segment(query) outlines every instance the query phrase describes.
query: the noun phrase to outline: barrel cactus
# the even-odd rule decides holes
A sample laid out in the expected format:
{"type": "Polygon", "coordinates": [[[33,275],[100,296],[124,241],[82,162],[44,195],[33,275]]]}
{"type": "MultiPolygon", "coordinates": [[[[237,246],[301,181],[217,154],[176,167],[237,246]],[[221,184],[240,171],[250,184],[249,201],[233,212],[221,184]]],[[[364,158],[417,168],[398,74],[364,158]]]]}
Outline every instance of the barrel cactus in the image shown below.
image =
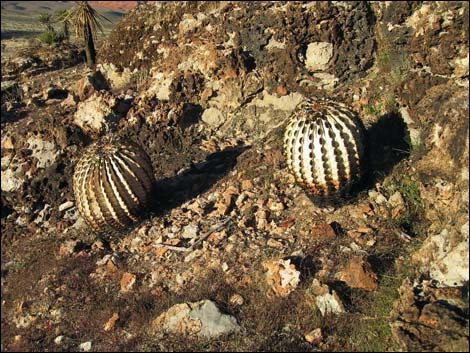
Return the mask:
{"type": "Polygon", "coordinates": [[[96,232],[102,234],[113,234],[125,230],[137,222],[149,205],[154,181],[154,176],[151,162],[149,157],[139,145],[129,140],[120,138],[105,137],[87,149],[76,165],[73,178],[73,190],[75,195],[77,208],[89,226],[96,232]]]}
{"type": "Polygon", "coordinates": [[[312,196],[328,199],[343,195],[360,179],[364,171],[365,163],[365,130],[361,121],[353,111],[341,103],[326,99],[311,99],[300,104],[293,113],[284,134],[284,152],[289,170],[293,173],[297,182],[308,190],[312,196]]]}

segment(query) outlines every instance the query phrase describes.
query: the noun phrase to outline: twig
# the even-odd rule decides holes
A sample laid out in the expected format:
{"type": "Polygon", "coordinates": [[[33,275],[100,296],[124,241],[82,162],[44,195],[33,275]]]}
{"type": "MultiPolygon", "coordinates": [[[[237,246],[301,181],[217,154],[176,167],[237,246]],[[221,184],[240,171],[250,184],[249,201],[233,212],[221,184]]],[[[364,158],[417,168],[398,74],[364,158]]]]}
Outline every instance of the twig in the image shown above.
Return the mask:
{"type": "Polygon", "coordinates": [[[213,226],[196,241],[195,240],[194,244],[189,247],[181,247],[163,244],[153,244],[153,246],[159,248],[163,248],[176,251],[185,252],[190,252],[194,250],[196,245],[200,243],[206,239],[209,235],[221,229],[229,222],[230,218],[231,217],[228,217],[225,219],[220,223],[214,226],[213,226]]]}

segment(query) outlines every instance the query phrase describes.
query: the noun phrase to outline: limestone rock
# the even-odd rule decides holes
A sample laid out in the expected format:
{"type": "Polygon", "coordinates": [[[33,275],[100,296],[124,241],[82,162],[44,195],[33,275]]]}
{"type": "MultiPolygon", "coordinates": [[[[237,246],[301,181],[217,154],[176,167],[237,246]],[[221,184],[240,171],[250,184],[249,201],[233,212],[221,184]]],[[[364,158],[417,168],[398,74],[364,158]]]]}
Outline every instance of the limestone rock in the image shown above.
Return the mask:
{"type": "Polygon", "coordinates": [[[197,302],[176,304],[156,318],[152,324],[153,329],[157,331],[162,330],[171,333],[181,335],[195,335],[209,338],[213,338],[223,334],[240,331],[241,327],[238,324],[235,317],[222,313],[214,302],[210,300],[204,300],[197,302]]]}
{"type": "Polygon", "coordinates": [[[276,295],[283,297],[288,296],[292,291],[296,289],[300,281],[300,272],[296,269],[295,265],[291,264],[290,260],[278,259],[274,259],[263,262],[263,267],[266,271],[266,280],[275,296],[276,295]]]}
{"type": "Polygon", "coordinates": [[[338,279],[345,282],[349,287],[356,288],[361,288],[368,291],[375,291],[377,288],[377,275],[370,270],[370,266],[366,259],[361,255],[357,256],[353,256],[345,268],[336,275],[338,279]]]}
{"type": "Polygon", "coordinates": [[[309,70],[316,71],[324,71],[328,69],[329,63],[333,55],[333,44],[326,42],[313,42],[308,45],[306,53],[306,57],[305,64],[309,70]]]}
{"type": "Polygon", "coordinates": [[[116,106],[117,102],[115,98],[101,95],[95,93],[88,99],[78,104],[77,110],[74,116],[74,123],[80,127],[86,134],[97,134],[109,131],[119,118],[114,112],[112,108],[116,106]]]}
{"type": "Polygon", "coordinates": [[[310,288],[310,289],[315,296],[315,300],[316,304],[322,315],[325,315],[331,313],[336,314],[345,312],[344,306],[341,300],[333,289],[330,293],[330,290],[327,284],[322,284],[316,279],[314,279],[310,288]]]}
{"type": "Polygon", "coordinates": [[[400,288],[400,299],[394,303],[394,308],[390,314],[392,333],[404,351],[413,351],[420,350],[425,347],[430,351],[469,351],[468,333],[469,327],[468,310],[468,298],[464,300],[460,288],[438,288],[428,282],[417,283],[413,286],[407,279],[400,288]]]}

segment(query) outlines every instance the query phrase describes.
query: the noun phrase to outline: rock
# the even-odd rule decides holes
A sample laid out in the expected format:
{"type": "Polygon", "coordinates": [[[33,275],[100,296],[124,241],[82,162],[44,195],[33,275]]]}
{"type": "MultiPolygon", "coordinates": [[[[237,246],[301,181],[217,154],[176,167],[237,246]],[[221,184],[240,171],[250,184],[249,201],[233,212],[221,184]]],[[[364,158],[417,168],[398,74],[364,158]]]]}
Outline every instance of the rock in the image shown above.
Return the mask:
{"type": "Polygon", "coordinates": [[[459,78],[468,76],[469,74],[469,54],[468,51],[466,57],[458,58],[456,58],[450,63],[452,67],[453,65],[454,70],[454,74],[459,78]]]}
{"type": "Polygon", "coordinates": [[[388,202],[390,206],[392,209],[392,218],[395,219],[399,216],[401,212],[405,210],[406,206],[405,202],[400,192],[396,191],[389,199],[388,202]]]}
{"type": "Polygon", "coordinates": [[[59,154],[59,151],[55,143],[48,141],[35,137],[30,137],[26,142],[28,148],[32,151],[31,156],[37,159],[37,168],[46,168],[52,166],[55,162],[59,154]]]}
{"type": "Polygon", "coordinates": [[[62,342],[64,338],[64,336],[62,335],[57,336],[54,340],[54,342],[56,345],[60,345],[62,342]]]}
{"type": "Polygon", "coordinates": [[[332,239],[336,238],[336,233],[332,226],[330,224],[326,223],[319,223],[321,224],[316,224],[311,230],[311,234],[314,239],[332,239]]]}
{"type": "Polygon", "coordinates": [[[224,122],[225,118],[222,112],[216,108],[209,108],[205,110],[204,111],[201,117],[201,120],[210,127],[216,129],[220,127],[224,122]]]}
{"type": "Polygon", "coordinates": [[[323,285],[316,279],[314,279],[310,288],[312,292],[315,296],[315,301],[318,308],[323,316],[327,314],[336,314],[345,312],[345,310],[342,302],[334,290],[330,293],[329,285],[323,285]]]}
{"type": "Polygon", "coordinates": [[[182,237],[182,238],[187,239],[192,239],[196,238],[199,231],[199,227],[197,225],[193,225],[192,224],[188,225],[183,228],[182,237]]]}
{"type": "Polygon", "coordinates": [[[3,134],[1,138],[1,151],[14,149],[14,138],[10,135],[3,134]]]}
{"type": "Polygon", "coordinates": [[[317,328],[305,334],[304,337],[307,342],[313,345],[316,345],[320,343],[323,339],[321,328],[317,328]]]}
{"type": "Polygon", "coordinates": [[[83,78],[78,82],[77,94],[80,101],[84,101],[90,97],[96,92],[102,90],[109,90],[110,88],[106,79],[99,70],[94,73],[83,78]]]}
{"type": "Polygon", "coordinates": [[[333,55],[333,44],[326,42],[314,42],[309,44],[307,48],[306,55],[305,64],[308,69],[312,71],[324,71],[328,69],[330,61],[333,55]]]}
{"type": "Polygon", "coordinates": [[[62,256],[66,256],[70,255],[74,253],[76,248],[79,243],[79,241],[75,240],[68,240],[61,244],[59,250],[59,254],[62,256]]]}
{"type": "Polygon", "coordinates": [[[395,339],[404,351],[418,351],[425,347],[429,351],[465,352],[469,350],[468,332],[469,328],[468,309],[468,299],[463,298],[460,288],[438,288],[426,281],[413,286],[409,280],[405,280],[400,289],[400,298],[394,303],[394,307],[390,315],[392,333],[395,339]]]}
{"type": "Polygon", "coordinates": [[[174,78],[173,73],[169,74],[166,74],[162,72],[158,72],[153,75],[150,86],[147,91],[147,95],[150,96],[155,95],[159,100],[168,101],[170,98],[171,90],[170,88],[173,82],[174,78]]]}
{"type": "Polygon", "coordinates": [[[121,286],[121,292],[125,293],[131,291],[134,285],[136,280],[136,276],[134,274],[127,272],[125,272],[122,277],[121,280],[120,284],[121,286]]]}
{"type": "Polygon", "coordinates": [[[369,291],[374,291],[378,288],[377,281],[377,275],[370,270],[370,265],[365,258],[364,260],[363,254],[358,256],[353,256],[348,263],[345,268],[336,275],[338,279],[345,282],[349,287],[354,288],[360,288],[369,291]]]}
{"type": "Polygon", "coordinates": [[[116,124],[120,116],[115,114],[113,109],[118,103],[114,97],[112,97],[94,94],[88,99],[78,104],[77,110],[74,116],[73,122],[77,125],[87,134],[97,134],[107,132],[116,124]]]}
{"type": "Polygon", "coordinates": [[[162,330],[166,332],[181,335],[195,335],[210,338],[214,338],[226,333],[236,332],[241,329],[236,320],[233,316],[228,315],[221,313],[219,309],[213,301],[207,300],[203,300],[198,302],[177,304],[173,306],[155,319],[152,323],[152,328],[157,331],[162,330]]]}
{"type": "Polygon", "coordinates": [[[1,174],[1,190],[7,192],[13,192],[18,190],[22,187],[25,182],[25,180],[24,179],[19,177],[17,172],[9,168],[4,171],[2,169],[1,174]]]}
{"type": "Polygon", "coordinates": [[[243,305],[245,301],[243,297],[239,294],[233,294],[229,299],[228,303],[233,306],[239,306],[243,305]]]}
{"type": "Polygon", "coordinates": [[[72,93],[69,93],[66,99],[65,99],[61,102],[61,106],[67,108],[76,106],[79,101],[79,100],[78,96],[72,93]]]}
{"type": "Polygon", "coordinates": [[[92,342],[90,341],[86,341],[88,342],[81,343],[79,346],[79,350],[83,352],[87,352],[91,350],[92,346],[92,342]]]}
{"type": "Polygon", "coordinates": [[[71,201],[67,201],[63,203],[58,207],[59,212],[62,212],[67,210],[73,207],[74,205],[75,204],[71,201]]]}
{"type": "Polygon", "coordinates": [[[469,243],[467,237],[467,241],[462,242],[448,250],[444,256],[431,264],[429,276],[445,286],[460,286],[469,281],[469,243]]]}
{"type": "Polygon", "coordinates": [[[469,281],[469,241],[468,236],[461,242],[455,245],[450,244],[449,239],[450,235],[448,229],[443,229],[440,233],[428,237],[423,243],[421,249],[413,255],[413,259],[425,266],[428,270],[431,277],[438,281],[442,286],[460,286],[469,281]]]}
{"type": "Polygon", "coordinates": [[[128,68],[124,68],[124,70],[119,71],[117,67],[112,63],[101,63],[96,66],[102,74],[113,90],[118,90],[123,88],[127,86],[131,83],[132,79],[132,73],[128,68]]]}
{"type": "Polygon", "coordinates": [[[289,295],[292,291],[296,289],[300,281],[300,272],[296,269],[294,265],[290,263],[290,260],[278,259],[274,259],[272,260],[267,260],[262,263],[263,268],[267,271],[265,275],[268,285],[270,285],[271,290],[274,295],[284,297],[289,295]]]}
{"type": "Polygon", "coordinates": [[[19,86],[19,85],[16,81],[10,80],[3,81],[2,79],[1,84],[1,91],[2,97],[4,94],[6,98],[7,94],[10,97],[14,97],[18,96],[14,93],[21,88],[19,86]]]}
{"type": "Polygon", "coordinates": [[[114,313],[111,318],[107,321],[103,327],[104,331],[109,331],[113,329],[115,325],[115,324],[119,318],[119,317],[118,313],[114,313]]]}

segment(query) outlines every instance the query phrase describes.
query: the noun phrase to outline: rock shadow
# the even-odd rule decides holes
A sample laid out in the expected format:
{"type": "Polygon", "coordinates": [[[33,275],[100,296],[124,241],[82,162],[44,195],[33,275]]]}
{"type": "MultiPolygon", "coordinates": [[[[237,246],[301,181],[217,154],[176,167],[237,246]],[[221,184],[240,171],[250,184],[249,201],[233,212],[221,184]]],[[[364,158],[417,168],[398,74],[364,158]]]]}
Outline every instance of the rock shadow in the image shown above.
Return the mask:
{"type": "Polygon", "coordinates": [[[235,166],[237,162],[237,157],[249,147],[246,146],[229,147],[219,152],[213,153],[207,156],[206,159],[171,177],[167,177],[159,180],[155,183],[153,201],[149,208],[150,213],[156,215],[161,215],[191,199],[195,198],[206,191],[219,180],[230,172],[235,166]]]}

